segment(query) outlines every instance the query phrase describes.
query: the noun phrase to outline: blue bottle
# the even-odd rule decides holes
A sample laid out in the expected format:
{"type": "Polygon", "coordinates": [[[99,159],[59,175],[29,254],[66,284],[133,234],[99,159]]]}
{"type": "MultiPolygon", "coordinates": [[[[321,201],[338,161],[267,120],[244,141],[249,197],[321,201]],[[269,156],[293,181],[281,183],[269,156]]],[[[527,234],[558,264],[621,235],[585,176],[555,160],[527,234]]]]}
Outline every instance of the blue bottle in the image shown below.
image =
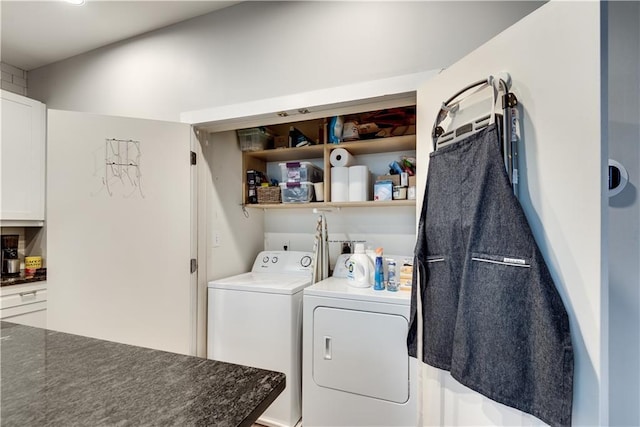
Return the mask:
{"type": "Polygon", "coordinates": [[[384,282],[384,278],[383,253],[383,248],[377,248],[376,251],[375,267],[374,280],[374,290],[385,290],[384,282]]]}

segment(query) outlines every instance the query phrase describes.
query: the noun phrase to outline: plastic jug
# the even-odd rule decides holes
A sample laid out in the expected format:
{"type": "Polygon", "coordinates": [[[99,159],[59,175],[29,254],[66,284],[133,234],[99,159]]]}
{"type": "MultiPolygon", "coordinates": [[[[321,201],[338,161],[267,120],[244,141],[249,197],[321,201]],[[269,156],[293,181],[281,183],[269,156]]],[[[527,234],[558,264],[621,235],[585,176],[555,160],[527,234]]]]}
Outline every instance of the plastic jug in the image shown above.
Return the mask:
{"type": "Polygon", "coordinates": [[[355,245],[355,252],[350,258],[348,264],[348,271],[347,275],[348,283],[349,284],[355,287],[368,287],[372,285],[370,278],[372,274],[374,267],[369,257],[365,253],[363,244],[359,243],[355,245]]]}

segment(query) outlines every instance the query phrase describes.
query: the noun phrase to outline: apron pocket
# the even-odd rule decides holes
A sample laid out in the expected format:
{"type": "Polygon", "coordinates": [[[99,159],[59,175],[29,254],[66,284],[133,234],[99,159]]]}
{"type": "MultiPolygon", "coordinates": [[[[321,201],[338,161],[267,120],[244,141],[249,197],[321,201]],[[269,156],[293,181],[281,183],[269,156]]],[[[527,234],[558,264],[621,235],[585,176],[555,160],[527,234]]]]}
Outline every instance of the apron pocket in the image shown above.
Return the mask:
{"type": "Polygon", "coordinates": [[[516,256],[472,253],[468,266],[468,274],[462,286],[458,320],[456,327],[456,342],[461,350],[460,357],[457,361],[459,372],[464,372],[468,379],[479,386],[492,388],[488,392],[501,396],[519,396],[526,395],[532,385],[522,380],[523,372],[530,357],[530,349],[528,341],[531,304],[529,293],[532,277],[530,259],[516,256]],[[481,363],[472,363],[473,360],[481,360],[481,363]]]}
{"type": "Polygon", "coordinates": [[[424,337],[425,347],[424,358],[426,362],[441,369],[450,369],[451,363],[451,356],[458,301],[458,293],[457,284],[453,282],[453,277],[450,263],[445,256],[439,255],[427,256],[423,263],[426,276],[425,290],[423,302],[424,330],[424,337]]]}
{"type": "Polygon", "coordinates": [[[481,253],[477,253],[473,252],[471,260],[473,261],[499,265],[503,266],[514,267],[530,268],[531,267],[530,263],[528,259],[522,257],[512,256],[492,255],[481,253]]]}
{"type": "Polygon", "coordinates": [[[450,266],[445,257],[441,255],[431,255],[426,257],[426,259],[423,265],[426,272],[426,289],[433,288],[451,288],[451,276],[450,266]]]}

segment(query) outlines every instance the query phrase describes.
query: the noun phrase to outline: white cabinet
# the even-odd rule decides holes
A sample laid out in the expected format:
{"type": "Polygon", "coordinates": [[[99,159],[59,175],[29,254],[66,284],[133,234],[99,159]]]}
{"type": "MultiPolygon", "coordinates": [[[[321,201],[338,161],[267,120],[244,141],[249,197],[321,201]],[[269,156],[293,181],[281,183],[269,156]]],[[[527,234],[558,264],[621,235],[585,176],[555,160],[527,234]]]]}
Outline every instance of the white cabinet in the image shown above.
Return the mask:
{"type": "Polygon", "coordinates": [[[1,95],[1,136],[0,140],[1,186],[0,218],[3,226],[37,225],[43,222],[45,217],[45,161],[46,109],[45,105],[34,100],[2,90],[1,95]]]}
{"type": "Polygon", "coordinates": [[[46,328],[46,311],[47,297],[46,282],[37,282],[7,286],[0,288],[0,320],[36,327],[46,328]]]}

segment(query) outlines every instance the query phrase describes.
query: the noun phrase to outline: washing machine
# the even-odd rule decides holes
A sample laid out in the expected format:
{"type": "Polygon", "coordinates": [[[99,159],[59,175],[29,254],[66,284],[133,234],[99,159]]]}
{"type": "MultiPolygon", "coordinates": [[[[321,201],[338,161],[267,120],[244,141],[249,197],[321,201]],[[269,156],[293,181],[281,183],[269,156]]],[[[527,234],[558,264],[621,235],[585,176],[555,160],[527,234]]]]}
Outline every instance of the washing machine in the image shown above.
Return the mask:
{"type": "Polygon", "coordinates": [[[257,421],[261,424],[269,426],[295,426],[301,418],[302,313],[303,289],[311,284],[312,276],[312,253],[295,251],[263,251],[257,257],[250,272],[208,282],[208,323],[207,358],[281,372],[286,375],[286,388],[257,421]]]}
{"type": "Polygon", "coordinates": [[[319,426],[415,426],[417,421],[417,388],[416,359],[408,357],[406,339],[409,323],[410,291],[375,291],[371,288],[356,288],[348,284],[344,268],[340,268],[346,259],[342,254],[337,262],[336,273],[331,277],[304,289],[303,306],[303,422],[304,427],[319,426]]]}

